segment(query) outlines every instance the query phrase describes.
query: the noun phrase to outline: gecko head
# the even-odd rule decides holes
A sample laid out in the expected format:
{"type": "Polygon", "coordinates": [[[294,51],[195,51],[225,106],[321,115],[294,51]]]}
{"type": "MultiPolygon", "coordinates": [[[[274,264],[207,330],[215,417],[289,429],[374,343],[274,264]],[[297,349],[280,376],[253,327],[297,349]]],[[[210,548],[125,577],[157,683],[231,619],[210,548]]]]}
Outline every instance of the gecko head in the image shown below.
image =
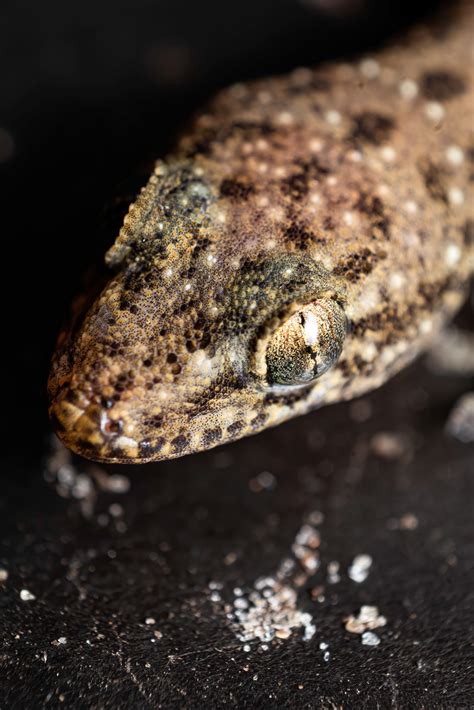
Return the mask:
{"type": "Polygon", "coordinates": [[[69,448],[87,457],[106,462],[142,462],[170,458],[205,449],[253,433],[291,416],[288,405],[280,403],[290,394],[294,402],[305,397],[308,390],[336,362],[342,348],[346,331],[343,286],[323,267],[298,255],[241,262],[226,285],[207,269],[198,269],[186,278],[167,276],[162,272],[127,267],[114,276],[75,329],[62,338],[54,359],[49,384],[52,418],[59,436],[69,448]]]}

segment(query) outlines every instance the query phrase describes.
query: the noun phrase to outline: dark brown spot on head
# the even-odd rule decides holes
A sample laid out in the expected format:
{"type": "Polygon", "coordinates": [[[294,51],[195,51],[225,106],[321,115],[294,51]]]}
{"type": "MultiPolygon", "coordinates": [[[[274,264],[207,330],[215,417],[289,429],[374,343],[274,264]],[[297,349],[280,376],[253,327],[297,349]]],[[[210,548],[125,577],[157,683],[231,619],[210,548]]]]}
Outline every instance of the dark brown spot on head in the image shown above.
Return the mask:
{"type": "Polygon", "coordinates": [[[336,229],[336,225],[332,217],[328,216],[324,218],[323,225],[324,229],[328,231],[333,231],[336,229]]]}
{"type": "Polygon", "coordinates": [[[269,416],[266,412],[262,412],[257,415],[251,420],[250,425],[254,428],[258,428],[264,425],[267,420],[268,420],[269,416]]]}
{"type": "Polygon", "coordinates": [[[465,223],[463,229],[464,242],[468,247],[472,247],[474,244],[474,219],[468,219],[465,223]]]}
{"type": "Polygon", "coordinates": [[[80,451],[94,451],[94,444],[88,440],[84,439],[78,438],[77,443],[77,450],[80,451]]]}
{"type": "Polygon", "coordinates": [[[401,318],[396,305],[386,304],[380,312],[378,311],[370,314],[356,322],[352,323],[351,328],[352,332],[358,337],[363,336],[366,331],[371,331],[376,332],[385,331],[384,344],[395,342],[411,321],[406,314],[401,318]]]}
{"type": "Polygon", "coordinates": [[[341,361],[337,364],[337,368],[341,370],[345,378],[348,378],[350,381],[359,374],[369,374],[372,368],[371,364],[366,361],[357,353],[354,357],[349,360],[345,359],[341,361]]]}
{"type": "Polygon", "coordinates": [[[383,215],[384,209],[382,200],[376,195],[364,192],[361,192],[354,208],[372,217],[374,216],[379,217],[383,215]]]}
{"type": "Polygon", "coordinates": [[[153,443],[148,440],[144,440],[140,442],[139,447],[139,454],[140,458],[147,458],[151,457],[159,452],[162,448],[165,442],[164,437],[158,437],[153,443]]]}
{"type": "Polygon", "coordinates": [[[387,257],[386,252],[382,250],[375,252],[368,248],[364,248],[361,252],[349,254],[346,258],[342,259],[335,267],[334,272],[337,275],[344,275],[349,281],[354,282],[358,281],[362,276],[371,273],[378,261],[387,257]]]}
{"type": "Polygon", "coordinates": [[[299,250],[306,250],[311,243],[325,243],[325,239],[316,236],[314,233],[307,230],[302,225],[295,222],[293,223],[285,230],[284,235],[285,239],[296,246],[299,250]]]}
{"type": "Polygon", "coordinates": [[[301,388],[300,390],[290,393],[281,394],[274,392],[268,393],[265,397],[264,401],[266,405],[275,404],[279,404],[291,407],[297,402],[303,399],[307,396],[307,388],[301,388]]]}
{"type": "Polygon", "coordinates": [[[284,179],[281,184],[281,190],[283,194],[287,195],[296,200],[299,200],[307,194],[309,188],[308,185],[308,177],[303,171],[292,175],[284,179]]]}
{"type": "Polygon", "coordinates": [[[445,292],[449,290],[459,291],[464,288],[465,284],[460,284],[450,276],[443,281],[429,282],[424,282],[419,285],[418,292],[421,301],[416,305],[409,305],[404,312],[399,312],[397,305],[388,303],[379,311],[371,313],[357,321],[351,324],[351,331],[356,337],[361,337],[368,331],[384,331],[384,337],[379,346],[395,343],[402,335],[419,317],[426,307],[434,310],[445,292]]]}
{"type": "Polygon", "coordinates": [[[237,420],[228,426],[227,429],[228,433],[232,436],[237,435],[244,427],[245,426],[243,421],[239,420],[237,420]]]}
{"type": "Polygon", "coordinates": [[[209,447],[215,444],[221,439],[222,435],[222,430],[218,427],[213,429],[209,429],[204,432],[201,439],[202,445],[206,447],[209,447]]]}
{"type": "Polygon", "coordinates": [[[367,111],[354,116],[353,118],[354,124],[350,138],[351,140],[356,142],[360,141],[369,143],[375,145],[379,145],[388,140],[394,127],[394,122],[391,117],[373,112],[367,111]]]}
{"type": "Polygon", "coordinates": [[[442,170],[432,162],[430,158],[422,158],[418,164],[418,168],[422,176],[426,188],[432,199],[446,203],[448,202],[446,189],[444,183],[444,176],[442,170]]]}
{"type": "Polygon", "coordinates": [[[254,186],[241,180],[235,179],[224,179],[220,186],[220,194],[224,197],[228,197],[237,200],[246,200],[255,190],[254,186]]]}
{"type": "Polygon", "coordinates": [[[442,101],[446,101],[466,92],[466,86],[464,80],[458,75],[441,70],[437,71],[427,72],[423,74],[420,82],[422,95],[429,100],[442,101]]]}
{"type": "Polygon", "coordinates": [[[354,206],[357,210],[367,215],[370,219],[372,227],[372,237],[374,240],[383,238],[390,239],[390,219],[383,202],[377,195],[361,192],[354,206]]]}
{"type": "Polygon", "coordinates": [[[309,160],[299,160],[295,161],[299,171],[281,181],[281,187],[282,193],[291,197],[296,200],[303,198],[308,193],[309,187],[309,182],[320,179],[321,177],[330,173],[330,168],[322,164],[315,156],[309,160]]]}
{"type": "Polygon", "coordinates": [[[174,449],[175,454],[176,453],[180,453],[185,449],[188,444],[188,438],[184,435],[181,434],[176,437],[170,442],[174,449]]]}

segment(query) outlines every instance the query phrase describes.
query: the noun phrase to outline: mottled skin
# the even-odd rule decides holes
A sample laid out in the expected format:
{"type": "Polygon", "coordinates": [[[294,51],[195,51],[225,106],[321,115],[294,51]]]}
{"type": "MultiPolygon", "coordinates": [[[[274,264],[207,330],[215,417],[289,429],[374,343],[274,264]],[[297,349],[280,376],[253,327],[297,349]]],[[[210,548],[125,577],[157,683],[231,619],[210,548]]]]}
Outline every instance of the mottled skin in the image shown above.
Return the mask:
{"type": "Polygon", "coordinates": [[[234,86],[220,93],[179,142],[173,155],[160,162],[126,217],[118,238],[106,256],[111,279],[85,315],[60,337],[50,376],[51,415],[64,444],[91,459],[114,462],[147,462],[195,452],[251,434],[328,403],[353,398],[382,384],[423,350],[463,301],[472,264],[473,217],[472,184],[473,136],[472,3],[466,3],[449,22],[415,30],[409,38],[369,59],[296,71],[287,76],[234,86]],[[308,373],[318,374],[324,356],[332,367],[311,382],[308,373]],[[303,338],[320,337],[312,349],[303,338]],[[291,385],[295,372],[304,379],[291,385]],[[309,322],[319,325],[307,332],[309,322]]]}

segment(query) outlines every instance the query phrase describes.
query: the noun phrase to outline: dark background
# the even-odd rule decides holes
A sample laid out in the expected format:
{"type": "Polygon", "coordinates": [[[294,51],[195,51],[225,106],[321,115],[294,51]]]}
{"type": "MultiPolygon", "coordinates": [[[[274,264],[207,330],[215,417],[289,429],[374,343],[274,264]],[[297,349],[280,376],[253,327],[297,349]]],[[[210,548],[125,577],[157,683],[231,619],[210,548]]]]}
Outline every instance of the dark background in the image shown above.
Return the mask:
{"type": "MultiPolygon", "coordinates": [[[[352,404],[337,405],[216,451],[147,467],[107,467],[108,473],[126,475],[131,490],[123,494],[107,491],[92,478],[96,498],[91,507],[44,470],[50,447],[45,392],[48,363],[57,332],[86,267],[101,255],[117,231],[116,213],[107,208],[118,194],[132,197],[139,175],[172,145],[174,135],[197,107],[221,85],[374,48],[434,8],[435,2],[343,2],[244,0],[238,3],[132,1],[64,3],[3,1],[0,15],[0,172],[2,204],[3,427],[0,502],[0,563],[10,574],[0,590],[2,627],[0,661],[0,707],[248,707],[469,706],[474,698],[469,666],[473,620],[472,530],[473,450],[443,433],[449,410],[469,385],[464,378],[434,376],[421,361],[367,399],[372,415],[361,423],[352,404]],[[341,582],[327,588],[324,603],[314,602],[307,588],[300,591],[300,606],[313,614],[318,631],[309,644],[298,633],[268,651],[244,653],[227,620],[209,601],[208,582],[216,578],[224,583],[223,597],[231,598],[234,586],[251,587],[258,575],[275,573],[306,516],[315,509],[323,512],[321,568],[309,586],[325,585],[326,564],[333,559],[341,563],[341,582]],[[375,604],[388,619],[377,648],[362,647],[359,637],[345,632],[342,619],[365,603],[375,604]],[[373,437],[382,430],[401,435],[406,451],[390,459],[377,455],[373,437]],[[375,560],[368,580],[359,586],[347,578],[347,565],[361,551],[375,560]],[[255,477],[268,470],[276,477],[273,489],[255,492],[255,477]],[[408,514],[416,516],[417,529],[401,530],[396,522],[408,514]],[[331,661],[324,661],[319,642],[329,643],[331,661]],[[26,587],[37,599],[23,602],[18,593],[26,587]],[[117,518],[109,512],[110,504],[122,506],[117,518]],[[156,618],[157,627],[143,623],[148,615],[156,618]],[[152,636],[158,626],[164,638],[152,636]]],[[[472,316],[466,309],[460,323],[468,325],[472,316]]]]}

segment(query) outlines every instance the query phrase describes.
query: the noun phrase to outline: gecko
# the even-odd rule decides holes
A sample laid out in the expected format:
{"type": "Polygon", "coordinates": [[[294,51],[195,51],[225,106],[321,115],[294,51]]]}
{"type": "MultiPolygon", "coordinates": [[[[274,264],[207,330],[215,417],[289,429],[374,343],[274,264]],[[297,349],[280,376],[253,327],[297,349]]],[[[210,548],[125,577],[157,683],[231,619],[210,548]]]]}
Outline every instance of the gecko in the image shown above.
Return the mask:
{"type": "Polygon", "coordinates": [[[383,384],[427,347],[464,301],[473,267],[474,222],[472,188],[474,177],[473,92],[473,3],[462,2],[436,23],[421,25],[370,56],[294,70],[288,75],[237,84],[220,92],[195,118],[168,158],[158,161],[149,180],[129,209],[116,240],[105,256],[109,279],[95,299],[77,300],[72,325],[60,333],[49,376],[50,414],[57,433],[68,448],[88,458],[111,463],[146,463],[201,451],[258,432],[327,404],[355,398],[383,384]]]}

